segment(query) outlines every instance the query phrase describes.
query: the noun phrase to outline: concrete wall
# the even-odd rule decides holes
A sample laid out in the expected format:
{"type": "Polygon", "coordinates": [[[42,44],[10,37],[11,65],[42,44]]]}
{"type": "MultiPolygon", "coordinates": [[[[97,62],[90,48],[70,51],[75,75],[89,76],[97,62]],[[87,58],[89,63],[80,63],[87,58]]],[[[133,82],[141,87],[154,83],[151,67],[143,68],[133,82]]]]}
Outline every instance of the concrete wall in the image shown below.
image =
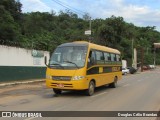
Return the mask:
{"type": "Polygon", "coordinates": [[[45,78],[45,73],[46,67],[44,63],[44,56],[48,56],[46,57],[49,58],[49,52],[45,51],[41,51],[25,49],[22,48],[12,47],[0,45],[0,82],[4,81],[17,80],[34,79],[41,78],[45,78]]]}
{"type": "Polygon", "coordinates": [[[126,60],[122,60],[122,68],[127,68],[127,61],[126,60]]]}

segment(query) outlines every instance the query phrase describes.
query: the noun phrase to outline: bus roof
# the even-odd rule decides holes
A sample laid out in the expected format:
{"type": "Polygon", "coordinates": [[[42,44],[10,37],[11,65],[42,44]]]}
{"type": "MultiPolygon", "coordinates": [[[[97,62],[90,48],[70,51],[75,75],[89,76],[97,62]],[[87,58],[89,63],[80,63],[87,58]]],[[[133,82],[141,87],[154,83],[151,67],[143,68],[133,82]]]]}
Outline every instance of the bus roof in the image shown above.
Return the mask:
{"type": "Polygon", "coordinates": [[[120,51],[116,50],[118,49],[114,49],[109,47],[99,45],[85,41],[73,41],[75,42],[65,43],[57,47],[68,46],[89,46],[90,49],[94,49],[108,52],[113,53],[120,54],[120,51]]]}

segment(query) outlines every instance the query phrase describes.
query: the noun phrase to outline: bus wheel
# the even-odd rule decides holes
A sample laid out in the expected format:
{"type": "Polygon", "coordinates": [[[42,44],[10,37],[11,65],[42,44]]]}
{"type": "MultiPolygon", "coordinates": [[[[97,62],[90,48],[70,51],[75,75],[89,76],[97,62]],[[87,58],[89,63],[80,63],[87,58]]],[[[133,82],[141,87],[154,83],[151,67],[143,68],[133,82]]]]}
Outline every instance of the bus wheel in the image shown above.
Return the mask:
{"type": "Polygon", "coordinates": [[[91,96],[94,94],[95,86],[95,85],[94,81],[90,81],[88,89],[86,91],[86,95],[91,96]]]}
{"type": "Polygon", "coordinates": [[[118,80],[116,76],[114,79],[114,82],[108,85],[110,86],[108,87],[115,88],[117,87],[117,80],[118,80]]]}
{"type": "Polygon", "coordinates": [[[57,94],[61,94],[62,92],[62,90],[58,89],[53,89],[54,93],[57,94]]]}

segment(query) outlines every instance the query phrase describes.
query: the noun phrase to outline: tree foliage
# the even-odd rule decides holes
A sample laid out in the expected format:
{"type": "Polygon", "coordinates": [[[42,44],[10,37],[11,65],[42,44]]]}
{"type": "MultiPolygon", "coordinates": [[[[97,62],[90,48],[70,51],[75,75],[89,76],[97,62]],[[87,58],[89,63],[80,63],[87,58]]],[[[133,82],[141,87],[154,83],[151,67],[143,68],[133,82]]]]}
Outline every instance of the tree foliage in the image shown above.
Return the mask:
{"type": "MultiPolygon", "coordinates": [[[[21,13],[20,9],[21,5],[19,2],[16,2],[12,0],[1,0],[0,3],[0,39],[4,40],[15,41],[19,38],[20,34],[20,26],[18,22],[20,19],[20,11],[21,13]]],[[[3,42],[6,43],[6,41],[3,42]]]]}
{"type": "MultiPolygon", "coordinates": [[[[89,36],[84,35],[84,31],[89,29],[89,22],[90,18],[88,12],[82,17],[84,18],[79,18],[78,15],[68,10],[59,12],[57,16],[53,10],[51,13],[45,12],[40,12],[22,13],[21,10],[22,5],[19,1],[11,0],[0,0],[0,44],[11,45],[10,42],[17,43],[18,46],[27,48],[53,51],[57,46],[63,43],[72,41],[81,40],[88,40],[89,36]]],[[[122,54],[122,58],[131,61],[132,55],[132,39],[133,41],[133,46],[138,50],[143,47],[145,56],[145,64],[152,64],[153,60],[153,43],[160,42],[160,33],[155,30],[155,26],[139,27],[131,23],[128,23],[124,21],[123,17],[119,17],[111,16],[110,18],[102,19],[96,19],[92,20],[92,42],[98,44],[115,48],[120,50],[122,54]]],[[[160,59],[159,50],[157,50],[157,61],[160,65],[160,59]]]]}

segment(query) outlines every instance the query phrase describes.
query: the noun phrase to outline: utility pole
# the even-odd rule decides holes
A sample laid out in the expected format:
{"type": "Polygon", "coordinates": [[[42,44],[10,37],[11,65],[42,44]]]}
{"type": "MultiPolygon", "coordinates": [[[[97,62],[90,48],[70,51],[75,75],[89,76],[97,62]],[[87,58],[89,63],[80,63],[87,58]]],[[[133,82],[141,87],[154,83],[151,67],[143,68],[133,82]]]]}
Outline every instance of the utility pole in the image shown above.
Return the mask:
{"type": "Polygon", "coordinates": [[[137,68],[137,50],[138,49],[134,48],[134,55],[133,62],[133,66],[136,70],[137,68]]]}
{"type": "Polygon", "coordinates": [[[92,39],[92,33],[91,29],[92,25],[91,27],[92,23],[91,25],[91,18],[90,16],[89,23],[89,29],[91,33],[90,32],[90,36],[89,40],[91,43],[92,39]]]}
{"type": "Polygon", "coordinates": [[[133,64],[134,62],[133,57],[134,53],[133,52],[134,50],[133,49],[134,39],[132,37],[132,49],[131,47],[132,51],[131,49],[132,55],[132,67],[134,67],[133,64]]]}
{"type": "Polygon", "coordinates": [[[91,30],[91,18],[90,16],[89,25],[89,30],[91,30]]]}
{"type": "Polygon", "coordinates": [[[85,35],[88,35],[89,41],[90,43],[92,39],[92,34],[90,33],[92,33],[91,29],[92,25],[91,27],[92,23],[91,22],[91,17],[89,17],[89,30],[87,30],[85,31],[85,35]]]}
{"type": "Polygon", "coordinates": [[[156,48],[154,46],[154,67],[156,64],[156,48]]]}
{"type": "Polygon", "coordinates": [[[160,48],[160,43],[154,43],[154,67],[156,64],[156,49],[159,48],[160,48]]]}
{"type": "Polygon", "coordinates": [[[143,72],[143,68],[144,60],[144,50],[142,46],[141,49],[141,72],[143,72]]]}

